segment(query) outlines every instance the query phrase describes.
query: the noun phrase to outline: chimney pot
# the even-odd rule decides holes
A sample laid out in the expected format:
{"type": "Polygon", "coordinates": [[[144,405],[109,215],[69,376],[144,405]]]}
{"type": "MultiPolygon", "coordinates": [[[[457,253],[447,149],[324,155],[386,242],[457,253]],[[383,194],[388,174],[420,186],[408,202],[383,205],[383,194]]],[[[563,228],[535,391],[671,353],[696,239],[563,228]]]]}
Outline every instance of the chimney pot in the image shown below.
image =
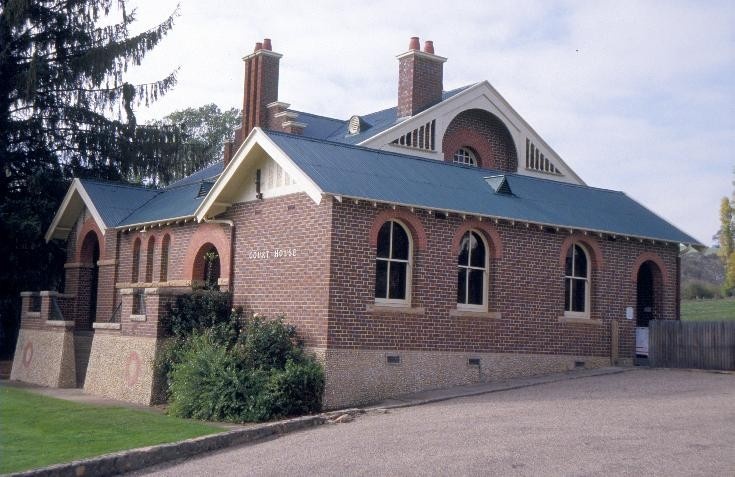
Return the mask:
{"type": "Polygon", "coordinates": [[[425,53],[434,54],[434,48],[433,41],[427,40],[424,45],[424,51],[425,53]]]}
{"type": "Polygon", "coordinates": [[[420,46],[419,37],[411,37],[409,45],[409,50],[420,50],[420,46]]]}
{"type": "Polygon", "coordinates": [[[263,44],[261,42],[257,42],[255,45],[254,52],[256,52],[262,49],[263,48],[263,44]]]}
{"type": "Polygon", "coordinates": [[[263,42],[263,49],[270,51],[272,50],[271,38],[265,38],[263,42]]]}

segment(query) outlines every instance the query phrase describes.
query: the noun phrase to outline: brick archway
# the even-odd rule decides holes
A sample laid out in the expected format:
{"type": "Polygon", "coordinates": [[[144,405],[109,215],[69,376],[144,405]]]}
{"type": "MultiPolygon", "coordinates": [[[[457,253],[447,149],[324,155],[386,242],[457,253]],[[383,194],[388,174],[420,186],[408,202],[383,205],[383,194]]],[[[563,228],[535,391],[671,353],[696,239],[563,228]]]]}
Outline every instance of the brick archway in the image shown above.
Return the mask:
{"type": "Polygon", "coordinates": [[[668,285],[668,274],[667,269],[661,257],[656,253],[646,251],[648,252],[642,252],[636,259],[631,270],[631,281],[635,283],[638,279],[639,270],[643,264],[649,261],[656,265],[661,276],[661,279],[664,285],[668,285]]]}
{"type": "Polygon", "coordinates": [[[105,259],[106,257],[104,249],[104,237],[100,229],[94,219],[90,217],[84,221],[77,237],[77,240],[75,254],[75,261],[81,263],[91,263],[84,260],[89,258],[89,250],[84,248],[85,239],[86,239],[91,231],[96,237],[99,248],[99,255],[100,259],[105,259]]]}
{"type": "Polygon", "coordinates": [[[463,223],[456,231],[452,241],[452,252],[454,255],[458,255],[461,240],[465,233],[471,230],[477,230],[483,235],[490,248],[491,256],[495,259],[502,257],[503,248],[500,236],[496,229],[489,223],[476,220],[470,220],[463,223]]]}
{"type": "Polygon", "coordinates": [[[573,244],[578,243],[585,247],[590,256],[592,263],[592,268],[595,270],[601,270],[604,266],[604,260],[601,248],[598,241],[591,237],[579,233],[575,233],[564,240],[560,248],[559,262],[561,267],[564,268],[567,255],[573,244]]]}
{"type": "Polygon", "coordinates": [[[183,277],[187,280],[192,280],[196,279],[195,272],[197,256],[205,245],[210,244],[216,249],[219,256],[220,264],[220,276],[225,279],[229,279],[231,275],[231,246],[229,238],[221,226],[214,224],[209,224],[205,223],[200,225],[191,237],[184,261],[183,272],[183,277]]]}
{"type": "Polygon", "coordinates": [[[487,110],[477,109],[468,109],[457,114],[448,125],[442,140],[442,151],[445,161],[452,162],[454,153],[460,148],[468,147],[478,154],[479,167],[494,169],[503,172],[516,172],[518,168],[517,148],[509,130],[502,120],[487,110]]]}
{"type": "Polygon", "coordinates": [[[416,250],[423,250],[426,248],[427,240],[424,228],[418,217],[407,211],[400,209],[394,210],[390,209],[379,212],[374,219],[370,232],[369,238],[371,246],[374,250],[377,246],[377,238],[380,229],[385,222],[391,220],[398,220],[408,228],[416,250]]]}

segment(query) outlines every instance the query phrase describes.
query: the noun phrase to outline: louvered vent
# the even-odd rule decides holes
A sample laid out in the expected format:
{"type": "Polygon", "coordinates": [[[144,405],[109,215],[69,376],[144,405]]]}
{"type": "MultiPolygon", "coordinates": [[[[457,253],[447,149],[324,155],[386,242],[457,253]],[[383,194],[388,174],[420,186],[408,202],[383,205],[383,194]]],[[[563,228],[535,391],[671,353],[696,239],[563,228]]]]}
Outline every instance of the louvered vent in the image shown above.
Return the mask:
{"type": "Polygon", "coordinates": [[[526,138],[526,169],[539,172],[558,175],[562,175],[561,171],[557,169],[553,163],[538,149],[530,139],[526,138]]]}
{"type": "Polygon", "coordinates": [[[356,134],[360,132],[361,132],[362,126],[362,122],[361,118],[357,115],[353,115],[350,119],[348,129],[349,134],[356,134]]]}
{"type": "Polygon", "coordinates": [[[411,148],[431,151],[435,151],[435,120],[432,120],[402,136],[394,140],[391,144],[409,147],[411,148]]]}
{"type": "Polygon", "coordinates": [[[493,190],[496,194],[507,195],[512,195],[512,191],[505,175],[498,175],[494,176],[485,177],[485,180],[488,184],[493,190]]]}
{"type": "Polygon", "coordinates": [[[197,196],[197,198],[203,197],[207,195],[213,186],[214,182],[207,181],[203,181],[200,183],[200,187],[197,196]]]}

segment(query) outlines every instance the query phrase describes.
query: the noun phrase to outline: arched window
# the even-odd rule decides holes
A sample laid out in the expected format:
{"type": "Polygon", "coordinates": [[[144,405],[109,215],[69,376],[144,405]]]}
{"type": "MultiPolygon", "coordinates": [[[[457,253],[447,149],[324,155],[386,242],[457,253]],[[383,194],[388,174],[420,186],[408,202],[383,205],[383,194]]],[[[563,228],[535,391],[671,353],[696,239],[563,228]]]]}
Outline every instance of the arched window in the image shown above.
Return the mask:
{"type": "Polygon", "coordinates": [[[466,147],[462,147],[455,152],[453,156],[453,162],[459,164],[472,166],[477,167],[477,159],[475,153],[471,149],[466,147]]]}
{"type": "Polygon", "coordinates": [[[139,281],[140,262],[141,248],[141,242],[140,238],[136,238],[134,242],[132,254],[132,265],[131,282],[136,283],[139,281]]]}
{"type": "Polygon", "coordinates": [[[412,247],[410,236],[404,226],[395,221],[388,221],[383,224],[378,233],[377,242],[375,294],[376,302],[397,303],[407,303],[410,298],[411,265],[412,247]]]}
{"type": "Polygon", "coordinates": [[[487,295],[488,257],[486,244],[481,236],[475,231],[471,230],[465,233],[461,240],[458,258],[458,275],[457,298],[458,308],[487,309],[487,295]]]}
{"type": "Polygon", "coordinates": [[[151,236],[148,241],[146,256],[146,267],[145,282],[149,283],[153,282],[153,271],[154,257],[155,241],[155,237],[151,236]]]}
{"type": "Polygon", "coordinates": [[[168,265],[170,242],[170,235],[166,234],[163,239],[161,246],[160,277],[160,281],[165,283],[168,279],[168,265]]]}
{"type": "Polygon", "coordinates": [[[574,244],[567,253],[565,264],[565,315],[580,317],[588,317],[590,312],[590,262],[588,253],[580,244],[574,244]]]}

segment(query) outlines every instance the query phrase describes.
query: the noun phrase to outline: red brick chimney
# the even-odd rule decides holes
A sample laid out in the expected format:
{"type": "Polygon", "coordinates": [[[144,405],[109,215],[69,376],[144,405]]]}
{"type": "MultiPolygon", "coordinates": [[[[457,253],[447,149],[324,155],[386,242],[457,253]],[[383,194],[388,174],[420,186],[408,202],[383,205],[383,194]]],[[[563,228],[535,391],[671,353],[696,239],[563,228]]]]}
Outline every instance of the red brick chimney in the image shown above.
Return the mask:
{"type": "Polygon", "coordinates": [[[256,43],[254,52],[243,58],[245,66],[244,95],[242,113],[242,128],[239,132],[239,139],[235,141],[239,145],[254,127],[268,127],[269,121],[268,105],[278,101],[279,60],[283,55],[272,51],[271,40],[266,38],[262,43],[256,43]]]}
{"type": "Polygon", "coordinates": [[[398,117],[405,117],[412,116],[425,109],[441,101],[443,88],[443,63],[448,59],[434,54],[433,41],[426,41],[422,52],[418,37],[412,37],[409,46],[409,51],[397,56],[399,63],[398,108],[398,117]]]}

